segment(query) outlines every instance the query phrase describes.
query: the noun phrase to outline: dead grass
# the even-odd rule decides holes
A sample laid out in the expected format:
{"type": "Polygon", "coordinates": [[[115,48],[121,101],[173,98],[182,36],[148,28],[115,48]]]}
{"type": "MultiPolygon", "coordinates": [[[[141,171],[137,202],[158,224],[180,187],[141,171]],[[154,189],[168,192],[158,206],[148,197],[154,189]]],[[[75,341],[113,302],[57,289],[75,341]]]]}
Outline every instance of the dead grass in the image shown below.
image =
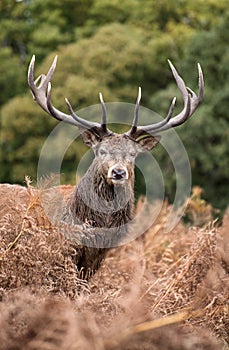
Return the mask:
{"type": "MultiPolygon", "coordinates": [[[[38,350],[111,349],[195,350],[206,349],[226,349],[229,339],[229,210],[225,215],[222,226],[218,227],[213,221],[200,228],[194,226],[188,227],[181,222],[171,231],[166,233],[165,229],[170,209],[169,205],[165,203],[159,216],[153,226],[142,236],[133,242],[110,251],[100,269],[87,283],[74,264],[77,247],[62,237],[57,227],[53,227],[42,211],[39,200],[39,191],[32,188],[25,189],[1,185],[0,216],[0,342],[2,350],[34,349],[38,350]]],[[[204,216],[202,208],[201,213],[201,223],[204,216]]],[[[67,188],[68,195],[72,189],[67,188]]]]}

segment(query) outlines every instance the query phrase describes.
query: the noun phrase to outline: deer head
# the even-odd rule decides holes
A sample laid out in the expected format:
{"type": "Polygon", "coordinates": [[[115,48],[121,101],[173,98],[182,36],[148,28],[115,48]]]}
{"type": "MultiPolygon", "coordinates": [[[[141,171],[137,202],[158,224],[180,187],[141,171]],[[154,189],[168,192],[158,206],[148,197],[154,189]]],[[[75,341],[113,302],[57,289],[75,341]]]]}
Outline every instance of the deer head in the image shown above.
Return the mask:
{"type": "Polygon", "coordinates": [[[172,117],[176,100],[176,97],[172,101],[167,116],[160,122],[153,124],[142,126],[138,126],[138,114],[141,97],[141,88],[139,87],[138,95],[135,107],[132,125],[129,131],[123,134],[118,134],[114,133],[107,128],[107,118],[106,107],[101,92],[99,95],[102,108],[102,116],[100,124],[83,119],[76,115],[68,99],[65,99],[70,114],[66,114],[54,107],[51,101],[51,80],[56,67],[57,60],[57,56],[55,57],[47,75],[42,74],[34,81],[34,72],[35,56],[33,56],[30,63],[28,71],[28,82],[34,99],[40,106],[47,113],[58,120],[78,127],[85,144],[89,146],[94,150],[95,156],[99,169],[106,178],[107,182],[114,185],[120,185],[133,180],[133,169],[135,159],[139,152],[148,151],[155,147],[161,139],[158,133],[180,125],[187,121],[195,111],[203,98],[204,87],[203,74],[200,66],[198,63],[199,83],[199,91],[197,95],[189,88],[185,84],[183,80],[178,74],[175,68],[169,60],[169,64],[178,87],[182,95],[184,104],[183,110],[177,115],[172,117]]]}

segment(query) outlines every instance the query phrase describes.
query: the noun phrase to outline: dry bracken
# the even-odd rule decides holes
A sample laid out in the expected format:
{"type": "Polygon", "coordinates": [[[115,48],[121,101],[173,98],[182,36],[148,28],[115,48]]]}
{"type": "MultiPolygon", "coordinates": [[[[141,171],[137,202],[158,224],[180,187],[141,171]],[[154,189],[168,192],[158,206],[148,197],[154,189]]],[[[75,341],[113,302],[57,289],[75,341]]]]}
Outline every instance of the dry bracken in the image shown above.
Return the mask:
{"type": "MultiPolygon", "coordinates": [[[[2,349],[93,349],[188,349],[225,349],[229,341],[228,307],[229,303],[228,291],[229,285],[229,212],[226,213],[221,227],[217,227],[214,222],[203,228],[187,227],[181,221],[171,232],[165,232],[165,227],[171,207],[165,203],[155,223],[138,239],[122,247],[111,249],[98,272],[87,283],[74,263],[77,258],[77,247],[63,236],[60,230],[52,224],[43,211],[39,201],[39,190],[32,187],[24,188],[17,186],[2,185],[1,199],[8,197],[8,205],[0,205],[0,252],[1,256],[0,265],[0,340],[2,349]]],[[[71,188],[66,189],[66,198],[71,194],[71,188]]],[[[138,225],[146,225],[142,218],[138,225]]],[[[141,202],[137,205],[140,211],[141,202]]],[[[156,207],[153,203],[151,210],[156,207]]]]}

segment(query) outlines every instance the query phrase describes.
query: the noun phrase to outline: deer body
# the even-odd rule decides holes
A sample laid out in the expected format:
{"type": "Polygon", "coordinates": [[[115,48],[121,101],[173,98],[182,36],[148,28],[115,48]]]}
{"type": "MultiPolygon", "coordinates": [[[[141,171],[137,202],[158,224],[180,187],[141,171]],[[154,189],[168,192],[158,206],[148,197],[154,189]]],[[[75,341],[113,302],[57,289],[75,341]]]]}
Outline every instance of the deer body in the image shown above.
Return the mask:
{"type": "Polygon", "coordinates": [[[139,153],[152,150],[160,140],[158,133],[184,123],[194,112],[203,98],[204,83],[201,68],[198,64],[199,78],[199,91],[198,95],[186,86],[173,65],[169,62],[173,74],[184,100],[184,108],[179,114],[172,118],[175,102],[175,97],[170,106],[169,111],[165,119],[155,124],[143,126],[138,126],[138,114],[141,96],[141,88],[139,91],[135,108],[133,122],[130,130],[123,134],[112,133],[107,127],[106,107],[100,92],[100,99],[102,110],[101,124],[88,121],[77,116],[73,110],[70,102],[66,99],[67,104],[70,114],[66,114],[53,107],[51,100],[51,79],[56,66],[57,56],[46,76],[43,74],[34,81],[34,68],[35,59],[33,55],[28,72],[28,82],[34,98],[45,112],[58,120],[74,125],[79,129],[84,143],[93,149],[95,157],[91,165],[84,176],[80,181],[73,194],[63,216],[63,221],[67,224],[71,223],[73,228],[65,234],[70,240],[78,242],[81,250],[81,258],[77,262],[78,268],[97,270],[108,248],[115,246],[121,243],[128,233],[127,224],[133,219],[134,205],[134,167],[135,159],[139,153]]]}

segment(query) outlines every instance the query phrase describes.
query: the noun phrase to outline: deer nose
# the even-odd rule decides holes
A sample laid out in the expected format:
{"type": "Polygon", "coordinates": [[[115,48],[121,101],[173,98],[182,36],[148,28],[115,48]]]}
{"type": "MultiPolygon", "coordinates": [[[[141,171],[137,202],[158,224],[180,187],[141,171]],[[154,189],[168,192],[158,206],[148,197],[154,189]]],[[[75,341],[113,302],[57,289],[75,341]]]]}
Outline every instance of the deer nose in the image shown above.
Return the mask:
{"type": "Polygon", "coordinates": [[[112,180],[113,181],[118,181],[127,180],[128,178],[128,172],[125,166],[118,164],[114,164],[116,165],[111,166],[108,171],[108,178],[112,180]]]}
{"type": "Polygon", "coordinates": [[[127,178],[127,173],[125,169],[123,168],[114,168],[111,173],[112,178],[118,180],[127,178]]]}

